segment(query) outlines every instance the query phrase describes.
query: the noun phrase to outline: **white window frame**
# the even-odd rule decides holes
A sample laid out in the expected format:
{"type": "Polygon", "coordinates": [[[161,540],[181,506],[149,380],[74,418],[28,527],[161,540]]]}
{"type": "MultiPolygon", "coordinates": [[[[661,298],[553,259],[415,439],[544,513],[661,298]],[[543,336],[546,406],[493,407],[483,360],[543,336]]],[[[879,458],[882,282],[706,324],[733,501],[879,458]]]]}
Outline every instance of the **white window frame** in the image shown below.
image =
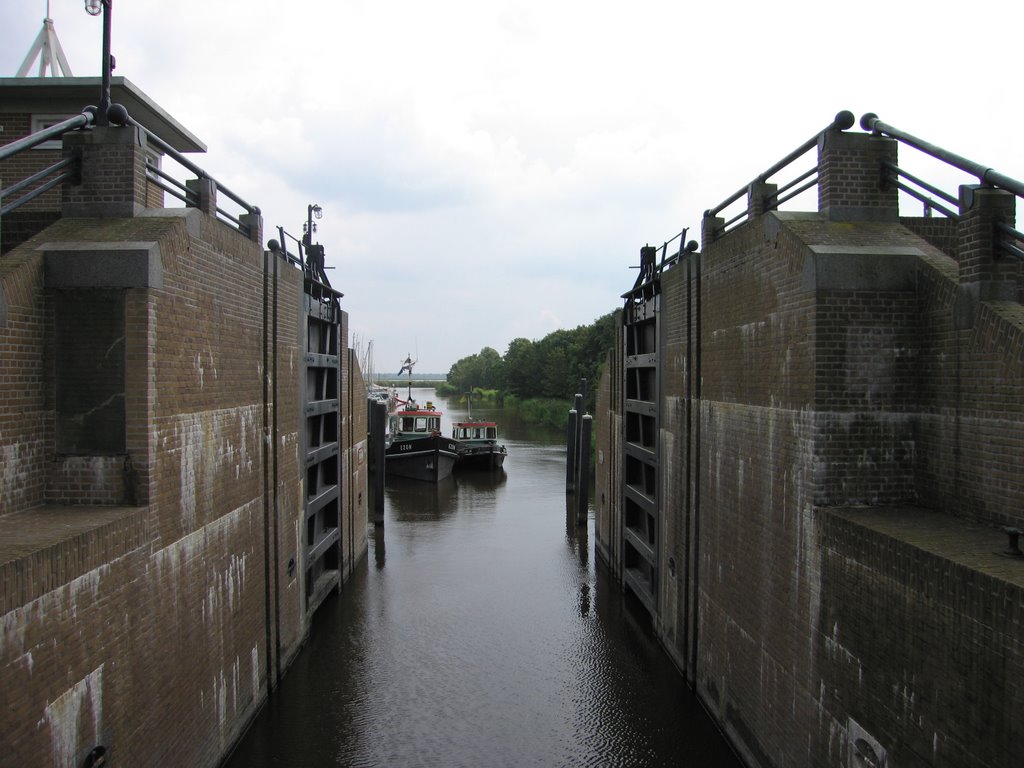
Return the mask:
{"type": "MultiPolygon", "coordinates": [[[[30,134],[34,134],[46,128],[68,119],[74,115],[67,114],[32,114],[31,119],[30,134]]],[[[51,139],[33,147],[34,150],[62,150],[62,139],[51,139]]]]}

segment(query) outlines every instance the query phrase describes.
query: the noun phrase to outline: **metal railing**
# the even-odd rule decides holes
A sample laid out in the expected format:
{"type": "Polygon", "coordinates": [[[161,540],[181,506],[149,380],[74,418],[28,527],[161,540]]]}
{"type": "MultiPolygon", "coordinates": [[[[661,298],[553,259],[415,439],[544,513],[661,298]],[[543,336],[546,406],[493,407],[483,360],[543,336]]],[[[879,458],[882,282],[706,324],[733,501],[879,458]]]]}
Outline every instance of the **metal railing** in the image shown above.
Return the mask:
{"type": "MultiPolygon", "coordinates": [[[[831,130],[846,130],[854,125],[855,118],[852,112],[845,110],[838,113],[832,123],[827,126],[718,205],[704,212],[705,219],[714,217],[748,193],[756,185],[764,184],[774,175],[791,164],[817,145],[822,134],[831,130]]],[[[763,210],[775,210],[782,204],[816,185],[818,181],[818,165],[816,161],[814,166],[786,184],[779,187],[771,194],[765,196],[762,201],[763,210]]],[[[712,237],[716,238],[724,234],[741,221],[749,216],[750,206],[712,230],[712,237]]]]}
{"type": "MultiPolygon", "coordinates": [[[[306,268],[305,262],[303,256],[303,244],[301,240],[288,232],[282,227],[278,225],[278,230],[280,239],[278,244],[281,256],[285,258],[287,262],[305,272],[306,268]],[[287,242],[290,238],[298,247],[298,256],[293,255],[288,251],[287,242]]],[[[271,250],[276,250],[272,247],[271,250]]]]}
{"type": "MultiPolygon", "coordinates": [[[[1024,197],[1024,183],[999,172],[994,169],[937,146],[883,122],[873,113],[867,113],[861,117],[860,125],[863,130],[894,139],[948,165],[972,175],[984,186],[1006,190],[1014,194],[1018,200],[1024,197]]],[[[892,185],[924,204],[926,215],[935,209],[950,218],[958,218],[960,201],[958,197],[945,192],[907,172],[896,164],[885,162],[882,169],[883,181],[892,185]],[[952,210],[924,194],[921,189],[955,206],[957,210],[952,210]]],[[[997,246],[1004,253],[1015,258],[1024,260],[1024,233],[1004,223],[997,223],[997,246]]]]}
{"type": "Polygon", "coordinates": [[[335,268],[318,263],[315,252],[311,257],[308,251],[310,247],[305,238],[300,239],[285,230],[283,226],[278,226],[279,240],[271,240],[268,244],[269,249],[284,258],[287,263],[300,269],[306,278],[322,286],[332,297],[340,298],[345,295],[332,287],[326,275],[322,270],[329,270],[335,268]],[[297,245],[298,256],[289,252],[287,245],[289,239],[297,245]]]}
{"type": "MultiPolygon", "coordinates": [[[[65,158],[0,191],[0,204],[27,189],[30,190],[0,207],[0,216],[7,214],[64,182],[79,183],[81,176],[81,156],[77,155],[65,158]],[[45,179],[43,184],[32,187],[45,179]]],[[[90,127],[96,124],[96,111],[91,106],[80,114],[0,147],[0,162],[51,140],[59,139],[69,131],[90,127]]],[[[261,209],[250,204],[189,160],[164,140],[132,118],[125,115],[124,122],[142,131],[149,142],[198,178],[210,180],[218,196],[223,195],[236,203],[245,213],[259,215],[261,209]]],[[[200,206],[200,194],[158,168],[146,163],[146,179],[190,208],[200,206]]],[[[217,205],[215,209],[217,216],[247,237],[252,237],[251,227],[237,216],[217,205]]]]}
{"type": "MultiPolygon", "coordinates": [[[[80,178],[81,164],[81,156],[71,156],[63,159],[0,191],[0,202],[9,200],[13,194],[19,196],[0,206],[0,216],[7,214],[27,203],[66,181],[76,182],[80,178]],[[45,180],[45,182],[33,188],[33,186],[45,180]]],[[[95,111],[87,110],[80,114],[62,121],[21,139],[16,140],[0,148],[0,161],[8,159],[48,141],[59,138],[66,132],[90,126],[95,123],[95,111]]]]}
{"type": "MultiPolygon", "coordinates": [[[[222,194],[237,204],[245,213],[259,215],[261,209],[251,205],[171,146],[157,135],[133,119],[128,117],[128,123],[144,132],[147,138],[147,142],[155,146],[181,166],[195,175],[197,179],[206,180],[212,183],[218,197],[222,194]]],[[[147,178],[153,184],[182,202],[189,207],[196,207],[200,205],[199,193],[160,169],[147,164],[146,172],[147,178]]],[[[217,205],[214,210],[219,218],[232,225],[241,233],[247,237],[251,236],[250,227],[237,216],[230,213],[217,205]]]]}

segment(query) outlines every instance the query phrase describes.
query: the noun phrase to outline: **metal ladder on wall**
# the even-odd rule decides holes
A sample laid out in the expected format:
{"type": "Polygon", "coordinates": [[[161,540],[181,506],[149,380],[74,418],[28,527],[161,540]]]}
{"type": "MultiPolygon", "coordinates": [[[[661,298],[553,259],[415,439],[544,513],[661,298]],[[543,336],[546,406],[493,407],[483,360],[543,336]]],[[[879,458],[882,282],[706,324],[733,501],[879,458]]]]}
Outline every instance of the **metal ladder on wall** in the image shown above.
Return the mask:
{"type": "Polygon", "coordinates": [[[304,460],[306,476],[306,493],[304,502],[305,590],[307,612],[313,612],[330,592],[341,583],[341,526],[340,379],[341,310],[338,300],[342,294],[308,276],[304,280],[304,304],[306,324],[306,337],[303,369],[304,460]]]}
{"type": "Polygon", "coordinates": [[[656,248],[647,246],[641,249],[640,273],[632,290],[623,295],[625,302],[622,317],[625,341],[624,382],[624,466],[622,548],[624,585],[636,595],[653,616],[658,614],[658,589],[660,512],[659,489],[660,366],[658,353],[660,346],[660,272],[656,267],[656,248]]]}

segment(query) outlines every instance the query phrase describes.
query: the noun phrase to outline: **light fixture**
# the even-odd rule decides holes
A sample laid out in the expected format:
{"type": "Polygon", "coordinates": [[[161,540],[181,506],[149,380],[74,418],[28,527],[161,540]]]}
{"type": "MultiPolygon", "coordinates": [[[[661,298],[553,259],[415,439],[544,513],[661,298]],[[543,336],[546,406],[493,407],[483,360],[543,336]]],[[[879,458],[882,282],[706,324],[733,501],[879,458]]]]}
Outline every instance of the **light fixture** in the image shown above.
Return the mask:
{"type": "Polygon", "coordinates": [[[88,14],[92,16],[98,16],[102,10],[102,5],[101,0],[85,0],[85,9],[88,14]]]}
{"type": "MultiPolygon", "coordinates": [[[[319,204],[309,204],[307,207],[307,220],[303,225],[303,231],[311,236],[313,232],[316,232],[317,228],[313,220],[314,216],[318,220],[323,218],[323,211],[319,204]]],[[[310,236],[309,243],[313,243],[310,236]]]]}

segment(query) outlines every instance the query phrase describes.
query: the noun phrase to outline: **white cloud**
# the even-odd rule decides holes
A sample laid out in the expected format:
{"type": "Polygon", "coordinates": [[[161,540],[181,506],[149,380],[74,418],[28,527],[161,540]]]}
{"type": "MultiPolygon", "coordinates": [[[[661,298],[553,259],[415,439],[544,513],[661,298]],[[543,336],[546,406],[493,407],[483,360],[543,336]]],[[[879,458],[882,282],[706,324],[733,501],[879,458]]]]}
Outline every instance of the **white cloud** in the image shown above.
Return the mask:
{"type": "MultiPolygon", "coordinates": [[[[601,0],[392,2],[227,0],[172,9],[154,0],[115,3],[113,37],[118,73],[129,78],[210,146],[196,162],[264,212],[268,240],[280,225],[299,235],[308,203],[317,202],[326,210],[318,232],[356,333],[374,343],[377,360],[399,359],[418,344],[419,370],[445,372],[454,361],[489,345],[502,352],[513,337],[539,338],[554,328],[585,324],[612,309],[632,283],[640,246],[670,238],[687,225],[698,240],[701,215],[825,126],[839,110],[876,111],[884,120],[1019,179],[1024,173],[1011,91],[1019,70],[1011,45],[979,45],[1007,24],[1006,10],[990,4],[965,8],[948,0],[870,6],[836,6],[814,2],[698,4],[645,0],[629,5],[601,0]],[[416,306],[403,304],[402,289],[420,292],[416,306]]],[[[51,0],[51,15],[76,75],[97,75],[101,25],[84,13],[80,0],[51,0]]],[[[41,26],[44,3],[4,1],[0,74],[13,75],[41,26]]],[[[900,158],[911,168],[924,163],[907,151],[900,158]]],[[[961,175],[929,170],[955,186],[961,175]]]]}

